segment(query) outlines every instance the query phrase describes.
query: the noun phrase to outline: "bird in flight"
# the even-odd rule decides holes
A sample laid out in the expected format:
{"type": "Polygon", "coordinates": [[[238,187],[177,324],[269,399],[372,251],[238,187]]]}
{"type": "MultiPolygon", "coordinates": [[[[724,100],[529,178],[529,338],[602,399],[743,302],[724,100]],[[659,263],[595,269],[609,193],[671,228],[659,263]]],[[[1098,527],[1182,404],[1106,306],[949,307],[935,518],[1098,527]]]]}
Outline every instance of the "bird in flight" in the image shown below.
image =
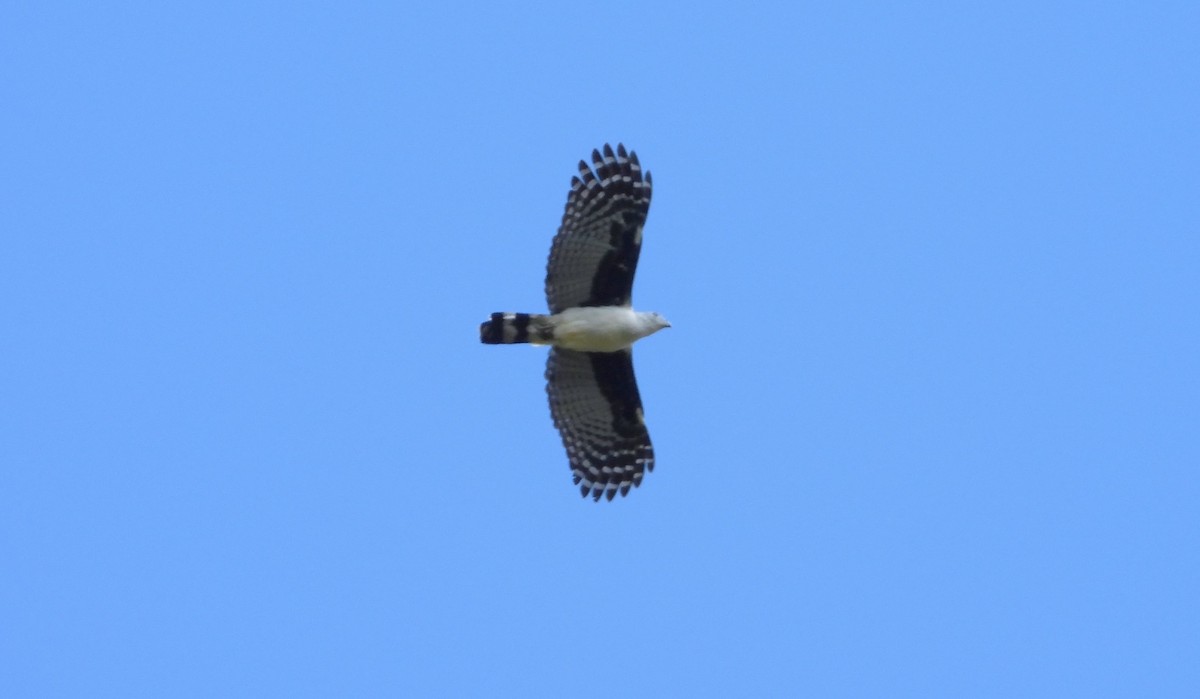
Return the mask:
{"type": "Polygon", "coordinates": [[[635,311],[631,305],[632,287],[652,192],[651,173],[642,171],[636,154],[619,144],[615,152],[608,144],[592,153],[592,165],[580,160],[578,175],[573,177],[562,222],[552,243],[544,286],[550,314],[494,312],[480,327],[481,341],[486,344],[528,343],[551,346],[545,374],[551,414],[566,450],[574,481],[584,497],[613,499],[618,492],[624,497],[654,467],[654,453],[646,426],[632,362],[632,343],[671,325],[659,313],[635,311]]]}

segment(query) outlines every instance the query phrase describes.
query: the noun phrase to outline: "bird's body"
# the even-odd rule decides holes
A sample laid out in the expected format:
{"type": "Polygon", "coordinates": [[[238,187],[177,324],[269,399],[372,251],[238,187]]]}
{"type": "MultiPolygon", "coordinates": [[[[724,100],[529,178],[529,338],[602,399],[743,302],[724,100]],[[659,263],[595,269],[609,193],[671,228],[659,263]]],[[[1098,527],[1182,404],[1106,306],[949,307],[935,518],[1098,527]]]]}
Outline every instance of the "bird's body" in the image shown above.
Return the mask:
{"type": "Polygon", "coordinates": [[[553,345],[565,349],[587,352],[613,352],[630,348],[633,343],[669,325],[656,313],[635,311],[631,307],[605,306],[571,308],[552,316],[554,331],[553,345]]]}
{"type": "Polygon", "coordinates": [[[654,452],[644,423],[642,405],[632,367],[632,343],[670,325],[660,314],[632,310],[631,291],[651,196],[650,173],[643,175],[636,155],[619,145],[615,152],[609,145],[592,153],[592,167],[580,160],[578,177],[573,178],[563,221],[552,244],[545,285],[550,314],[494,313],[480,327],[481,341],[486,344],[526,343],[552,346],[545,375],[552,416],[567,451],[575,483],[596,500],[627,494],[654,465],[654,452]]]}
{"type": "Polygon", "coordinates": [[[480,331],[485,344],[508,344],[526,342],[537,345],[546,345],[583,352],[613,352],[630,348],[633,343],[669,325],[661,315],[651,312],[640,312],[624,306],[572,307],[554,315],[508,313],[495,315],[480,331]],[[521,331],[522,323],[526,329],[521,331]]]}

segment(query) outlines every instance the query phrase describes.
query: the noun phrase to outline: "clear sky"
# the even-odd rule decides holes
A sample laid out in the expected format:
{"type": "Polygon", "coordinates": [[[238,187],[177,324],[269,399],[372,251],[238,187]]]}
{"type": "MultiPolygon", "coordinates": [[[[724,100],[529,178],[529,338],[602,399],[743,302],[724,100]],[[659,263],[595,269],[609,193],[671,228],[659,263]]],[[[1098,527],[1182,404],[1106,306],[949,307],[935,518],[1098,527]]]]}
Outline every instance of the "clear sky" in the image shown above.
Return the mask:
{"type": "Polygon", "coordinates": [[[1200,692],[1200,13],[1197,3],[255,3],[66,3],[6,3],[0,20],[0,696],[494,696],[1197,697],[1200,692]],[[630,497],[600,504],[579,498],[545,402],[542,348],[481,346],[477,326],[492,311],[542,311],[544,263],[577,161],[607,141],[635,148],[656,185],[633,299],[674,324],[636,347],[635,362],[658,467],[630,497]]]}

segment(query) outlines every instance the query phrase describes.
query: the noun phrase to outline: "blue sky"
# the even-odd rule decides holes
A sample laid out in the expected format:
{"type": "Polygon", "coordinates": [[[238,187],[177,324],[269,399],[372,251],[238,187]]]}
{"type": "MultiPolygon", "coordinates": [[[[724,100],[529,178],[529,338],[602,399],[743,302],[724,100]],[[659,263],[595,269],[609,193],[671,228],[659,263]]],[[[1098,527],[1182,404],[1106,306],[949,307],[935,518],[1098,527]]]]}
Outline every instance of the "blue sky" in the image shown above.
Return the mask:
{"type": "Polygon", "coordinates": [[[1200,371],[1200,11],[1194,3],[673,4],[611,2],[605,4],[29,3],[0,10],[0,231],[0,655],[2,696],[1197,696],[1200,692],[1200,371]],[[634,300],[674,325],[639,344],[634,357],[659,466],[628,499],[598,504],[578,498],[544,399],[542,348],[480,346],[476,328],[492,310],[542,311],[544,262],[577,160],[609,140],[634,148],[656,180],[634,300]]]}

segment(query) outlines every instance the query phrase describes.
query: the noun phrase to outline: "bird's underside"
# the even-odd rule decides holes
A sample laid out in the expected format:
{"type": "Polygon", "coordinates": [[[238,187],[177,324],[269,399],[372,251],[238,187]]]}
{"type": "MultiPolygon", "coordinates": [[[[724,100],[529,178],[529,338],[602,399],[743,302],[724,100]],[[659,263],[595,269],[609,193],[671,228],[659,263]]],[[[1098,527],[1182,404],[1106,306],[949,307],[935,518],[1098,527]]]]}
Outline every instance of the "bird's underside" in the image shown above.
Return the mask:
{"type": "Polygon", "coordinates": [[[561,226],[553,241],[544,285],[551,314],[495,313],[480,326],[481,341],[488,344],[530,343],[551,345],[545,376],[552,417],[567,452],[574,480],[584,496],[612,499],[618,493],[625,496],[654,466],[654,452],[646,427],[632,363],[632,343],[669,325],[659,314],[636,312],[631,307],[631,291],[651,196],[650,173],[643,174],[635,153],[607,146],[592,153],[592,167],[582,161],[572,183],[561,226]]]}

